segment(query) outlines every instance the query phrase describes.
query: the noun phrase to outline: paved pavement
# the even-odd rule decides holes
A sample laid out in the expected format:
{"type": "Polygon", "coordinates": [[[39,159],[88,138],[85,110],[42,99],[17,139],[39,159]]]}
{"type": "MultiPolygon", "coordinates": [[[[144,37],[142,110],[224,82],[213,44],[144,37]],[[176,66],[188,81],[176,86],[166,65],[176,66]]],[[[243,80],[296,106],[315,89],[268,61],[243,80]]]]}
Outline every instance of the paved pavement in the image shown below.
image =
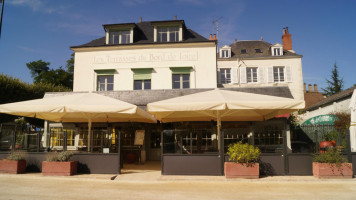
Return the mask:
{"type": "Polygon", "coordinates": [[[217,176],[162,176],[156,171],[136,173],[133,171],[127,171],[122,175],[117,176],[114,174],[93,174],[79,175],[68,177],[56,177],[44,176],[40,173],[32,173],[16,175],[4,174],[0,174],[0,200],[29,200],[33,199],[40,200],[72,199],[75,200],[83,199],[87,200],[96,199],[123,199],[127,200],[136,199],[165,199],[202,199],[206,200],[231,199],[304,199],[320,199],[324,200],[331,199],[356,199],[356,179],[346,179],[340,180],[336,179],[317,179],[311,176],[286,176],[266,177],[255,180],[241,179],[227,180],[223,177],[217,176]]]}

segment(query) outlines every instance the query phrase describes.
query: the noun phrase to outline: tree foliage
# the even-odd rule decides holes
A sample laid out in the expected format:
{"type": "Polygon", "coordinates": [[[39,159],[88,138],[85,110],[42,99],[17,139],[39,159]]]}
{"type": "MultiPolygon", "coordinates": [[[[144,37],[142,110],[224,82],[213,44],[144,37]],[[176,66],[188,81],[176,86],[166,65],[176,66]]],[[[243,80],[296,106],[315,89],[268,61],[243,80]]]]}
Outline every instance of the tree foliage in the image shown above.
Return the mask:
{"type": "Polygon", "coordinates": [[[74,60],[74,54],[71,54],[71,58],[67,61],[66,68],[60,67],[57,69],[51,69],[48,67],[51,63],[40,60],[34,61],[25,64],[30,71],[34,83],[43,83],[52,84],[56,86],[61,86],[66,87],[72,89],[73,87],[73,82],[74,60]]]}
{"type": "Polygon", "coordinates": [[[330,79],[326,79],[328,85],[327,87],[322,89],[324,92],[326,96],[330,96],[335,94],[343,90],[344,85],[344,81],[343,78],[340,77],[338,67],[336,63],[335,62],[333,69],[332,68],[330,79]]]}

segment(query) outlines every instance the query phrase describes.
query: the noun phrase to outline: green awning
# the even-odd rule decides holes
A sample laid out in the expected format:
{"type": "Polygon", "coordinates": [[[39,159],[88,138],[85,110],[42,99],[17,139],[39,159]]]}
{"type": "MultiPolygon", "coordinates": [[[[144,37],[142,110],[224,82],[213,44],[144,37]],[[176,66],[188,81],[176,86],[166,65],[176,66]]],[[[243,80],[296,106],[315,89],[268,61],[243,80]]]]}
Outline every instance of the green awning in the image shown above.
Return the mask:
{"type": "Polygon", "coordinates": [[[193,67],[170,67],[170,68],[172,72],[172,74],[190,74],[190,72],[192,68],[193,67]]]}
{"type": "Polygon", "coordinates": [[[134,80],[144,80],[151,79],[151,76],[153,68],[140,68],[136,69],[131,69],[134,73],[134,80]]]}
{"type": "Polygon", "coordinates": [[[99,75],[114,75],[114,74],[116,70],[114,69],[99,69],[101,70],[98,69],[93,70],[99,75]]]}

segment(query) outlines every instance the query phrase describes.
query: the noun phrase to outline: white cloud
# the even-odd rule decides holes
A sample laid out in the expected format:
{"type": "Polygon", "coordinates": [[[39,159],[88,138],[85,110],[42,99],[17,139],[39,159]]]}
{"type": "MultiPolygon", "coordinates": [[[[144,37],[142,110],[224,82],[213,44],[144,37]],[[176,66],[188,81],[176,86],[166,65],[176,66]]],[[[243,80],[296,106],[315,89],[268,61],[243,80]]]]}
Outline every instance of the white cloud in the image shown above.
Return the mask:
{"type": "Polygon", "coordinates": [[[41,0],[10,0],[6,3],[8,3],[11,5],[18,6],[22,6],[31,8],[33,11],[37,12],[52,13],[56,11],[57,10],[53,8],[49,6],[48,6],[41,0]]]}
{"type": "Polygon", "coordinates": [[[24,51],[31,53],[44,53],[36,49],[29,47],[18,45],[16,47],[24,51]]]}

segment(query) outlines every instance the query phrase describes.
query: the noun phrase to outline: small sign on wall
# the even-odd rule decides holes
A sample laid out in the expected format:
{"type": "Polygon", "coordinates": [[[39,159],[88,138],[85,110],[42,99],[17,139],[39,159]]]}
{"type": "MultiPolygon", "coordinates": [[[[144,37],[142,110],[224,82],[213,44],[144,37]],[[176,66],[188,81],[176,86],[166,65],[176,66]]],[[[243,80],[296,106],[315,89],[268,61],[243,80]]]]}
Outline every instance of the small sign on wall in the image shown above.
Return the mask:
{"type": "Polygon", "coordinates": [[[142,146],[144,142],[145,130],[136,130],[135,135],[134,145],[140,145],[142,146]]]}
{"type": "Polygon", "coordinates": [[[109,148],[103,148],[103,153],[109,153],[109,148]]]}

